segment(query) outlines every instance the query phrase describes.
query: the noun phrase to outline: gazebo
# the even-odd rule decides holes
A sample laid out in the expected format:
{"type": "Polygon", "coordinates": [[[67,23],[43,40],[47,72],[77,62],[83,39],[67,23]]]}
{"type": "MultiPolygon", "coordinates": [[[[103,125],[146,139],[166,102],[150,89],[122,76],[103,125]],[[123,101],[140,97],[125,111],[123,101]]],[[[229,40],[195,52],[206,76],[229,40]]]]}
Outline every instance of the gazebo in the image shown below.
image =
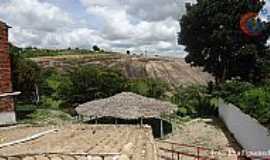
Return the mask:
{"type": "Polygon", "coordinates": [[[164,134],[172,132],[172,128],[171,123],[161,118],[165,114],[170,114],[174,113],[176,109],[176,105],[171,103],[158,100],[151,98],[144,97],[133,93],[128,92],[124,92],[108,98],[93,101],[83,104],[79,105],[76,109],[76,111],[81,119],[87,119],[89,123],[94,123],[99,124],[97,123],[116,124],[141,124],[139,125],[147,124],[151,126],[153,130],[154,137],[163,137],[164,134]]]}

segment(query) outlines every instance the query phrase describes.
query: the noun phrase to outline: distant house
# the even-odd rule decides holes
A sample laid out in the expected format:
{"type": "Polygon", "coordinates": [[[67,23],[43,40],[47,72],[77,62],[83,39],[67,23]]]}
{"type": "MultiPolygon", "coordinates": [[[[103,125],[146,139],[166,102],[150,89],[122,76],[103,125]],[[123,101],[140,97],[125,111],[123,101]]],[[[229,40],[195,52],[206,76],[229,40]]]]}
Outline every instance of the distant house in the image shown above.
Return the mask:
{"type": "Polygon", "coordinates": [[[175,113],[176,105],[166,102],[158,100],[151,98],[144,97],[133,93],[125,92],[108,98],[97,100],[80,105],[76,108],[76,112],[84,119],[87,119],[89,123],[104,124],[139,124],[141,125],[146,124],[151,126],[153,130],[154,137],[162,137],[167,134],[172,132],[172,125],[167,121],[163,119],[162,115],[175,113]]]}
{"type": "Polygon", "coordinates": [[[6,24],[0,21],[0,125],[2,125],[11,124],[16,122],[14,107],[14,103],[13,96],[17,93],[12,93],[11,71],[11,62],[9,53],[8,48],[9,47],[8,40],[8,30],[10,27],[6,24]]]}

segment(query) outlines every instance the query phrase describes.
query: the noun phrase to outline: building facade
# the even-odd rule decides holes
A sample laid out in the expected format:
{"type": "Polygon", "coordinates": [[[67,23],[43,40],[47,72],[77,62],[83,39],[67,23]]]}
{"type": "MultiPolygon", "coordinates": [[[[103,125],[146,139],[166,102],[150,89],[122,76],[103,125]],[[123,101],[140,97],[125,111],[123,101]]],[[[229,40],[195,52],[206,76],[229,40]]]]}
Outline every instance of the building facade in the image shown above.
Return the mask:
{"type": "Polygon", "coordinates": [[[4,125],[14,123],[16,122],[13,96],[12,95],[12,90],[11,71],[11,58],[9,54],[8,34],[8,30],[10,27],[4,23],[0,21],[0,125],[4,125]]]}

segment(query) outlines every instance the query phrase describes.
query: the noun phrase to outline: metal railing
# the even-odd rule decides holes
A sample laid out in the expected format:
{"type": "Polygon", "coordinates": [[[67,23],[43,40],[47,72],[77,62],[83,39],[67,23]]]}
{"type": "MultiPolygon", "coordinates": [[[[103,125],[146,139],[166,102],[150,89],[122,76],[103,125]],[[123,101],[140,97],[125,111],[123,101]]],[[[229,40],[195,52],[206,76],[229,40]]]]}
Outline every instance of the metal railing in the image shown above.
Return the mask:
{"type": "Polygon", "coordinates": [[[169,157],[164,155],[160,155],[159,157],[163,159],[170,160],[182,160],[183,157],[187,157],[194,158],[194,160],[217,160],[215,153],[217,153],[229,156],[230,155],[231,155],[235,156],[237,160],[244,158],[236,153],[231,153],[224,151],[216,150],[209,148],[205,147],[201,147],[192,145],[182,144],[177,143],[168,141],[158,141],[161,143],[170,145],[170,147],[159,147],[159,150],[164,152],[168,153],[169,157]]]}

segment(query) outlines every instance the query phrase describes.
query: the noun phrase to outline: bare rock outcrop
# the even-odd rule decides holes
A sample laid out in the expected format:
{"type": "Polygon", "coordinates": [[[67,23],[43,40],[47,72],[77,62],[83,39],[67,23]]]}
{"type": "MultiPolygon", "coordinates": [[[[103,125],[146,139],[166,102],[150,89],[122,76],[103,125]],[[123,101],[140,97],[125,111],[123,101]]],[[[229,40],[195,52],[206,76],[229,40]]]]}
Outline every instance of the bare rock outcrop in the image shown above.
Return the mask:
{"type": "Polygon", "coordinates": [[[53,67],[63,71],[69,68],[79,65],[85,65],[90,64],[101,65],[106,66],[112,68],[112,67],[120,69],[127,77],[131,79],[150,78],[157,78],[167,82],[173,87],[176,87],[180,85],[196,84],[200,84],[205,85],[208,81],[213,80],[212,76],[210,74],[203,72],[201,68],[192,67],[186,63],[184,59],[179,58],[157,57],[128,56],[119,54],[101,54],[99,55],[72,55],[66,56],[46,57],[32,58],[32,60],[36,62],[44,68],[53,67]]]}

